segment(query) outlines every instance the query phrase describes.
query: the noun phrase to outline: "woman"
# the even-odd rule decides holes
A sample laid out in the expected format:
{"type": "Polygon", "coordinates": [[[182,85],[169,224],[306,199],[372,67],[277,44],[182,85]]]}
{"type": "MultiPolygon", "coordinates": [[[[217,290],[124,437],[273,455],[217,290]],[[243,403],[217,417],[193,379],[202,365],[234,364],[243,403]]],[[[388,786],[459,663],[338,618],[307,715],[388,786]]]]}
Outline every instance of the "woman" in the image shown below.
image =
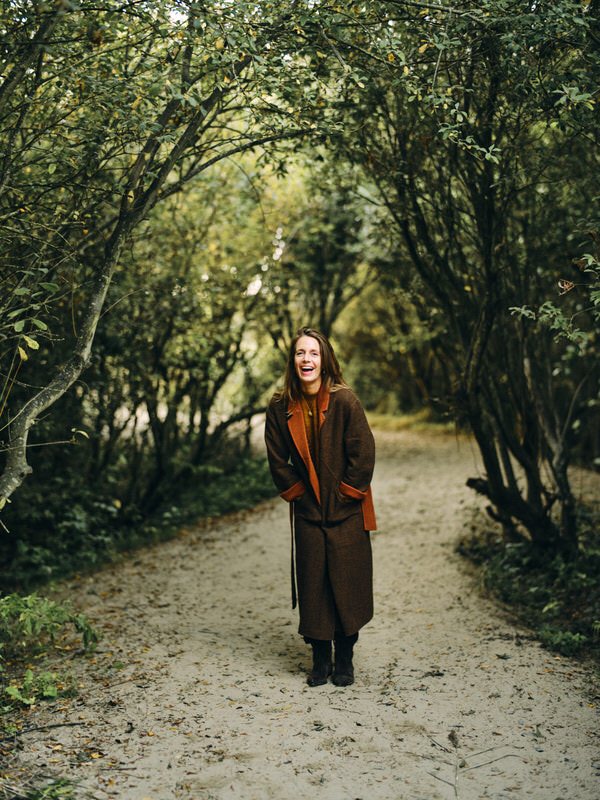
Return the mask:
{"type": "Polygon", "coordinates": [[[296,530],[292,540],[292,605],[296,604],[294,577],[294,537],[296,548],[296,571],[300,617],[299,632],[313,648],[313,668],[307,681],[310,686],[323,685],[332,673],[331,641],[335,641],[335,664],[332,681],[340,687],[354,682],[352,656],[359,629],[373,616],[372,561],[369,531],[376,528],[370,485],[375,453],[373,437],[360,402],[344,381],[338,361],[327,338],[318,331],[304,327],[299,330],[290,347],[283,390],[274,395],[267,409],[265,439],[272,476],[282,498],[290,503],[296,530]]]}

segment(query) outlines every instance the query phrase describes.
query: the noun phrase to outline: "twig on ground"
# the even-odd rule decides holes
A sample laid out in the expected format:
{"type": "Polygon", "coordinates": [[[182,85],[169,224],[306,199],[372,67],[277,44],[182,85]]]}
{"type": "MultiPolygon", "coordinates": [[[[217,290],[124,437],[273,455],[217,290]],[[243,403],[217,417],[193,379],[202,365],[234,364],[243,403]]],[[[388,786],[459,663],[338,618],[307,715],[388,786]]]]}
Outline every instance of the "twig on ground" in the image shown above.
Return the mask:
{"type": "Polygon", "coordinates": [[[121,767],[113,765],[109,766],[99,767],[99,771],[113,771],[115,770],[128,773],[130,777],[139,778],[144,777],[130,774],[131,770],[135,770],[138,768],[129,766],[127,767],[121,767]]]}
{"type": "Polygon", "coordinates": [[[3,737],[0,741],[6,741],[31,732],[48,730],[54,728],[86,725],[88,723],[82,722],[67,722],[63,723],[59,723],[37,726],[16,731],[9,736],[3,737]]]}
{"type": "Polygon", "coordinates": [[[451,782],[431,772],[427,773],[436,779],[454,788],[454,784],[451,782]]]}
{"type": "Polygon", "coordinates": [[[2,793],[2,797],[6,798],[10,798],[10,800],[20,800],[25,797],[20,788],[13,784],[2,782],[4,783],[0,783],[0,792],[2,793]]]}
{"type": "Polygon", "coordinates": [[[133,681],[142,679],[144,675],[135,675],[135,676],[112,683],[103,688],[110,689],[116,686],[119,686],[128,682],[132,682],[133,681]]]}
{"type": "Polygon", "coordinates": [[[462,771],[464,772],[469,771],[485,766],[503,759],[509,757],[516,757],[523,758],[519,754],[509,753],[493,759],[492,759],[470,767],[465,767],[462,771]]]}
{"type": "Polygon", "coordinates": [[[449,748],[439,742],[431,736],[428,736],[431,742],[432,742],[446,752],[450,753],[453,752],[452,749],[449,748]]]}
{"type": "MultiPolygon", "coordinates": [[[[474,758],[478,756],[507,746],[502,744],[487,748],[483,750],[472,753],[470,755],[471,758],[474,758]]],[[[509,745],[514,749],[524,749],[524,746],[514,745],[509,745]]]]}
{"type": "MultiPolygon", "coordinates": [[[[464,766],[466,762],[463,757],[459,757],[455,749],[455,759],[454,763],[434,756],[419,754],[405,751],[411,755],[415,755],[421,758],[433,761],[450,766],[454,766],[454,782],[447,780],[431,772],[427,773],[434,778],[453,787],[455,800],[460,800],[458,787],[459,777],[460,773],[474,770],[496,762],[508,757],[517,757],[522,758],[518,753],[509,753],[499,756],[469,767],[464,766]]],[[[471,754],[471,758],[496,750],[506,745],[499,745],[471,754]]],[[[432,737],[428,736],[431,742],[446,752],[452,752],[450,749],[432,737]]],[[[513,746],[516,748],[523,749],[521,746],[513,746]]]]}
{"type": "Polygon", "coordinates": [[[363,713],[364,712],[352,709],[331,706],[330,705],[331,709],[341,711],[345,713],[351,713],[359,715],[362,715],[363,713]]]}
{"type": "Polygon", "coordinates": [[[458,780],[460,764],[461,760],[457,756],[455,760],[454,771],[454,783],[453,785],[455,798],[458,800],[459,796],[458,791],[458,780]]]}
{"type": "Polygon", "coordinates": [[[445,765],[452,766],[452,762],[430,755],[425,755],[417,753],[410,751],[403,751],[407,754],[415,756],[420,758],[437,762],[445,765]]]}

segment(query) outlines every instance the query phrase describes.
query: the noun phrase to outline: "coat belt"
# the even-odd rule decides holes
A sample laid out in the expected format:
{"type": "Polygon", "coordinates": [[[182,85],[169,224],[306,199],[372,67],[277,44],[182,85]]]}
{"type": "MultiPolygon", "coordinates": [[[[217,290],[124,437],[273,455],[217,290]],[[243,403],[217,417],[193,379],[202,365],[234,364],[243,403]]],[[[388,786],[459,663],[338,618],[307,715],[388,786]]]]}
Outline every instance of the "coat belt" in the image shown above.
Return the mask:
{"type": "Polygon", "coordinates": [[[295,609],[297,602],[297,595],[295,573],[295,563],[294,540],[294,501],[289,502],[290,516],[291,546],[291,583],[292,605],[292,609],[295,609]]]}

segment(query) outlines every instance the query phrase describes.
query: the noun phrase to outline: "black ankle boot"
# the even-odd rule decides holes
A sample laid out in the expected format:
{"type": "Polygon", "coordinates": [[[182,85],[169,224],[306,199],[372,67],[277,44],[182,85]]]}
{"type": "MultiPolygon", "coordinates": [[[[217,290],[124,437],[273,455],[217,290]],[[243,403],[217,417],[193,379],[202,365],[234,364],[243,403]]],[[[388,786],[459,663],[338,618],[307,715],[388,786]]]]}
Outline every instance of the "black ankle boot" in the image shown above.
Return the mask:
{"type": "Polygon", "coordinates": [[[307,679],[308,685],[313,687],[325,684],[332,672],[331,645],[331,641],[319,640],[310,640],[313,652],[313,668],[307,679]]]}
{"type": "Polygon", "coordinates": [[[358,638],[358,632],[350,636],[336,635],[335,640],[335,667],[332,680],[336,686],[348,686],[354,683],[353,652],[353,648],[358,638]]]}

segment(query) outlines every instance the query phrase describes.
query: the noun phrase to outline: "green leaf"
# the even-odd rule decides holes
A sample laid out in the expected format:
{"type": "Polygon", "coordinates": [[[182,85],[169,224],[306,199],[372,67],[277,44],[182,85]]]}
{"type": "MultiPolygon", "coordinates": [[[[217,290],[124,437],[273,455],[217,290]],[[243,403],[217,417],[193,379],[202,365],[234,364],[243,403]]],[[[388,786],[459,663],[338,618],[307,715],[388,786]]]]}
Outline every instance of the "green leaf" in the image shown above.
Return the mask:
{"type": "Polygon", "coordinates": [[[32,324],[38,328],[38,329],[46,331],[48,330],[48,326],[41,320],[34,318],[31,319],[32,324]]]}
{"type": "Polygon", "coordinates": [[[30,349],[34,350],[38,350],[39,348],[39,343],[34,339],[26,335],[23,336],[23,337],[26,343],[30,349]]]}
{"type": "Polygon", "coordinates": [[[23,696],[20,691],[18,687],[14,686],[8,686],[5,691],[8,696],[13,698],[26,705],[31,705],[35,702],[35,698],[28,698],[23,696]]]}

